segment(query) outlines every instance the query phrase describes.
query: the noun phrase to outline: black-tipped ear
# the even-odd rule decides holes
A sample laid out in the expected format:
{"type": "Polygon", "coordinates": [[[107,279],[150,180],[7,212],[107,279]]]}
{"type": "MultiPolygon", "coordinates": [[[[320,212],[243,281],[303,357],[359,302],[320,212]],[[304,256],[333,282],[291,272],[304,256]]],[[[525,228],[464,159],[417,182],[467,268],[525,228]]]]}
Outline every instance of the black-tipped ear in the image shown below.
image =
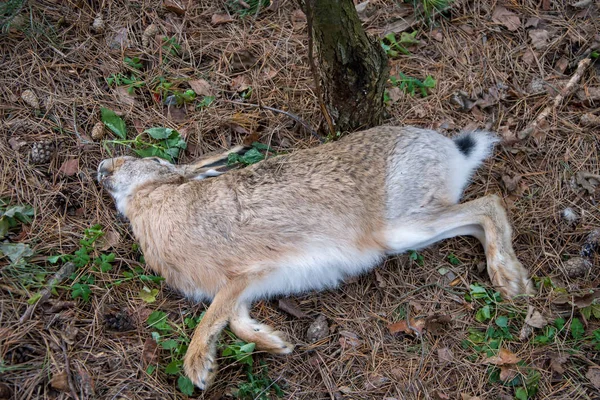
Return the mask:
{"type": "Polygon", "coordinates": [[[239,145],[234,147],[228,151],[214,155],[204,157],[189,165],[195,169],[206,168],[215,168],[227,165],[227,162],[230,154],[237,154],[242,156],[251,148],[243,145],[239,145]]]}
{"type": "Polygon", "coordinates": [[[236,168],[236,166],[232,166],[222,165],[224,166],[219,166],[212,168],[209,167],[205,168],[195,168],[187,173],[184,177],[190,180],[201,180],[218,176],[224,174],[229,171],[236,168]]]}

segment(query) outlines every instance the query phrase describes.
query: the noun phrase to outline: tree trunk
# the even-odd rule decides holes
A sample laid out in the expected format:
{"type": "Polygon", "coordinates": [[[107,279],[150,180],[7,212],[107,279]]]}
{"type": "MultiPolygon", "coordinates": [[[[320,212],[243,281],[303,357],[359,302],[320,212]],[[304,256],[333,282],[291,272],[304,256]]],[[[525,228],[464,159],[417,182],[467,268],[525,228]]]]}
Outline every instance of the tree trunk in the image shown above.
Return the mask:
{"type": "Polygon", "coordinates": [[[361,24],[352,0],[305,0],[309,6],[307,18],[311,19],[314,37],[318,51],[324,100],[338,132],[352,131],[375,126],[381,123],[385,108],[384,101],[384,92],[389,73],[387,56],[378,41],[368,37],[361,24]]]}

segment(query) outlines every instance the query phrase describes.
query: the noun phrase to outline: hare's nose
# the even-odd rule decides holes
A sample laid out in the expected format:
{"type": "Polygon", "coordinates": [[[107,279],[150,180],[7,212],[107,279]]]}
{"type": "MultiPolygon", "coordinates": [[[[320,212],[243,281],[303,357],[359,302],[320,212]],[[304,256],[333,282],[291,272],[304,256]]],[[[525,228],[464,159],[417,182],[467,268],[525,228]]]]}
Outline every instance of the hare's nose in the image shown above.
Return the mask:
{"type": "Polygon", "coordinates": [[[102,181],[102,179],[108,176],[112,172],[113,168],[113,160],[109,159],[106,159],[101,162],[100,163],[98,167],[98,181],[102,181]]]}

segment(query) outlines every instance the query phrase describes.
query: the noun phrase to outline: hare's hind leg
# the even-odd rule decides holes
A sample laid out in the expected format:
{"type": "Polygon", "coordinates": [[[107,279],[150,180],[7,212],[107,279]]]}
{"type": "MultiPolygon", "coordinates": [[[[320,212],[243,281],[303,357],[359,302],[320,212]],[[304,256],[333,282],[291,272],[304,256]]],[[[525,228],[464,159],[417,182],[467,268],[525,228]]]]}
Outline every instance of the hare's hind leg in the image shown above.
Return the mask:
{"type": "Polygon", "coordinates": [[[285,340],[282,332],[274,331],[270,326],[259,323],[250,317],[247,304],[239,304],[236,315],[231,318],[229,325],[233,333],[241,339],[249,343],[255,343],[257,349],[275,354],[288,354],[292,352],[294,346],[285,340]]]}
{"type": "Polygon", "coordinates": [[[410,220],[402,219],[394,220],[386,233],[388,245],[396,252],[402,252],[409,249],[422,248],[446,238],[464,235],[473,236],[480,240],[484,247],[486,255],[488,272],[493,283],[501,292],[509,297],[532,292],[532,287],[527,271],[518,260],[513,250],[511,238],[512,230],[504,209],[497,196],[489,196],[469,202],[450,206],[427,213],[411,216],[410,220]]]}
{"type": "Polygon", "coordinates": [[[204,390],[210,385],[216,373],[216,345],[219,335],[223,329],[231,319],[236,310],[236,305],[241,294],[248,285],[244,282],[231,282],[221,289],[214,298],[211,304],[194,332],[184,359],[184,370],[189,379],[199,388],[204,390]]]}

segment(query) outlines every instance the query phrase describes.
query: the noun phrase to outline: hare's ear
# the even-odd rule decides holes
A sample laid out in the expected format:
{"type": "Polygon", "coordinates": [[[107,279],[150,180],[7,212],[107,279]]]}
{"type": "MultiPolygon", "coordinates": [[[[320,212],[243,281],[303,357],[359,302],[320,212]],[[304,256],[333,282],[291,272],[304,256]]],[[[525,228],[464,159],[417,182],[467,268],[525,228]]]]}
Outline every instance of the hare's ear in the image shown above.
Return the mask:
{"type": "Polygon", "coordinates": [[[233,166],[221,165],[223,166],[210,167],[208,168],[196,168],[188,170],[185,175],[185,178],[192,180],[202,180],[208,178],[215,177],[223,174],[237,167],[233,166]]]}
{"type": "Polygon", "coordinates": [[[247,152],[250,148],[249,146],[239,145],[234,147],[228,151],[215,155],[201,158],[188,166],[197,170],[205,168],[213,168],[226,165],[230,154],[237,154],[241,156],[247,152]]]}

